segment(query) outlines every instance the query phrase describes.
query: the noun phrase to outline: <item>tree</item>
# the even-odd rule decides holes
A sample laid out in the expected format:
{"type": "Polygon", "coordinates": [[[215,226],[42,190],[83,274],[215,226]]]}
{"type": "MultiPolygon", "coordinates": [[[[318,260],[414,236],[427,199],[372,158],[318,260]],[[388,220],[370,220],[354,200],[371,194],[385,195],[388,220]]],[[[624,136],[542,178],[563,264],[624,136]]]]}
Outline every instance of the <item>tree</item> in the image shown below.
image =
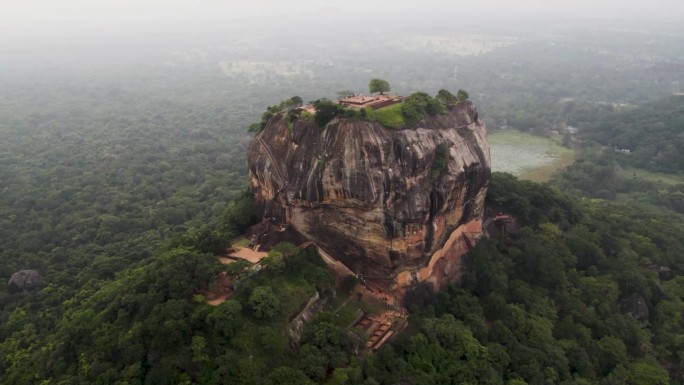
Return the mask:
{"type": "Polygon", "coordinates": [[[641,361],[635,362],[629,366],[629,383],[635,385],[667,385],[669,382],[668,372],[656,363],[651,357],[647,357],[647,359],[641,361]]]}
{"type": "Polygon", "coordinates": [[[441,114],[445,112],[445,106],[436,99],[423,92],[417,92],[408,96],[401,108],[402,115],[407,122],[414,122],[426,116],[426,115],[433,116],[437,114],[441,114]]]}
{"type": "Polygon", "coordinates": [[[620,339],[613,336],[605,336],[596,343],[595,348],[592,352],[592,356],[596,359],[598,365],[598,369],[601,373],[601,375],[607,375],[618,365],[626,365],[629,359],[627,353],[625,345],[620,339]]]}
{"type": "Polygon", "coordinates": [[[225,266],[225,270],[228,276],[234,277],[240,275],[252,265],[251,263],[243,259],[238,259],[238,260],[225,266]]]}
{"type": "Polygon", "coordinates": [[[272,371],[266,378],[264,384],[273,385],[302,385],[315,384],[306,375],[299,370],[284,366],[281,366],[272,371]]]}
{"type": "Polygon", "coordinates": [[[272,353],[281,353],[285,346],[285,338],[284,334],[280,332],[280,330],[270,327],[262,327],[258,329],[259,341],[262,347],[268,351],[272,353]]]}
{"type": "Polygon", "coordinates": [[[323,127],[332,120],[336,117],[341,116],[344,112],[341,106],[329,100],[325,99],[319,99],[313,103],[316,113],[314,119],[316,123],[319,127],[323,127]]]}
{"type": "Polygon", "coordinates": [[[260,218],[258,209],[256,207],[253,194],[247,191],[243,193],[241,197],[232,202],[226,211],[223,216],[223,224],[228,227],[228,229],[238,233],[241,233],[254,224],[257,223],[260,218]]]}
{"type": "Polygon", "coordinates": [[[462,101],[469,99],[469,95],[467,91],[460,89],[459,89],[456,96],[459,102],[462,101]]]}
{"type": "Polygon", "coordinates": [[[277,315],[280,309],[280,304],[278,299],[270,286],[259,286],[255,288],[250,296],[248,301],[251,308],[257,318],[272,318],[277,315]]]}
{"type": "Polygon", "coordinates": [[[212,326],[213,329],[216,334],[225,338],[230,338],[238,328],[240,323],[242,308],[241,304],[235,300],[229,300],[215,307],[211,313],[210,312],[206,318],[206,323],[212,326]]]}
{"type": "Polygon", "coordinates": [[[386,92],[390,91],[390,86],[388,82],[382,79],[379,79],[375,78],[370,81],[369,85],[369,89],[371,94],[377,92],[381,94],[382,95],[386,92]]]}
{"type": "Polygon", "coordinates": [[[445,89],[440,89],[437,94],[436,99],[438,100],[442,103],[446,105],[454,104],[458,101],[457,97],[452,94],[452,93],[445,89]]]}
{"type": "Polygon", "coordinates": [[[303,99],[299,96],[294,96],[292,97],[284,100],[280,102],[279,107],[282,110],[286,110],[299,107],[303,105],[303,99]]]}
{"type": "Polygon", "coordinates": [[[436,154],[435,159],[432,166],[430,175],[432,180],[436,180],[442,172],[447,168],[449,160],[449,146],[446,144],[440,144],[436,150],[436,154]]]}
{"type": "Polygon", "coordinates": [[[290,100],[296,108],[303,105],[303,99],[299,96],[293,96],[290,100]]]}
{"type": "Polygon", "coordinates": [[[266,258],[261,261],[262,266],[264,266],[275,271],[281,271],[285,265],[283,253],[276,250],[270,250],[266,258]]]}

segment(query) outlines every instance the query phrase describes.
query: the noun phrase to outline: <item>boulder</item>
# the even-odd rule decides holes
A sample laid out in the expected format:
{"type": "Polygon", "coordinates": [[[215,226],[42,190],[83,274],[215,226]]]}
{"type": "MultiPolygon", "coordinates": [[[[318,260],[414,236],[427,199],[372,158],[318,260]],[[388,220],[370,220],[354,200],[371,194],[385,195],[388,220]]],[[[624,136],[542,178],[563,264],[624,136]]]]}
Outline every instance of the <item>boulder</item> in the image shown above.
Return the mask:
{"type": "Polygon", "coordinates": [[[12,274],[8,282],[8,289],[13,293],[17,292],[21,292],[30,291],[37,288],[41,287],[44,283],[44,279],[37,271],[33,270],[22,270],[12,274]]]}

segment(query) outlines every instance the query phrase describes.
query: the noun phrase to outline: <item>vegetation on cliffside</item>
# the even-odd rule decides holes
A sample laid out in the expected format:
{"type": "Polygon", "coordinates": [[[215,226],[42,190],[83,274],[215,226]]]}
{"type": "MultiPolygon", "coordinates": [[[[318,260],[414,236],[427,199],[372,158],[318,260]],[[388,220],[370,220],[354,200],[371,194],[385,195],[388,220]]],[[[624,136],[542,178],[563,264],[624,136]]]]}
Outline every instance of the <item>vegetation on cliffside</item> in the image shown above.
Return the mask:
{"type": "MultiPolygon", "coordinates": [[[[404,128],[416,123],[426,117],[445,113],[449,107],[468,100],[469,96],[467,92],[459,89],[456,97],[447,90],[441,89],[434,98],[423,92],[415,92],[409,95],[405,101],[376,109],[347,107],[335,101],[323,98],[310,102],[315,111],[312,118],[318,127],[323,127],[335,118],[366,119],[377,122],[388,128],[404,128]]],[[[249,126],[249,132],[258,132],[264,129],[270,119],[279,113],[285,114],[288,123],[292,123],[300,116],[309,116],[309,112],[296,110],[302,103],[293,103],[293,100],[302,101],[296,96],[290,99],[286,99],[278,105],[269,106],[263,114],[260,122],[254,123],[249,126]]]]}

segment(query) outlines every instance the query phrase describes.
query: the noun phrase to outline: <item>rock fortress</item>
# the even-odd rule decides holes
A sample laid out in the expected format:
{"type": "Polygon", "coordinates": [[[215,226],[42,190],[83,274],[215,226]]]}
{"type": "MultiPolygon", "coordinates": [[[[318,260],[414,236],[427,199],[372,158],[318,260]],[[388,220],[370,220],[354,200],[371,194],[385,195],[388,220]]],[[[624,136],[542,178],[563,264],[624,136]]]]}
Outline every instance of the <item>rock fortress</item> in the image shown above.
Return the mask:
{"type": "MultiPolygon", "coordinates": [[[[399,299],[413,286],[428,282],[438,289],[459,279],[460,259],[481,237],[484,205],[490,174],[490,159],[486,128],[470,100],[446,106],[445,113],[426,116],[402,128],[389,128],[369,119],[336,117],[321,128],[309,119],[301,118],[290,121],[285,113],[276,114],[256,136],[249,147],[248,158],[249,177],[257,205],[263,213],[263,221],[251,228],[247,235],[263,251],[280,241],[313,245],[330,265],[336,265],[339,271],[354,275],[368,285],[379,288],[399,299]]],[[[401,102],[406,98],[394,96],[354,96],[336,102],[348,108],[379,108],[401,102]]],[[[311,106],[300,107],[303,115],[311,106]]]]}

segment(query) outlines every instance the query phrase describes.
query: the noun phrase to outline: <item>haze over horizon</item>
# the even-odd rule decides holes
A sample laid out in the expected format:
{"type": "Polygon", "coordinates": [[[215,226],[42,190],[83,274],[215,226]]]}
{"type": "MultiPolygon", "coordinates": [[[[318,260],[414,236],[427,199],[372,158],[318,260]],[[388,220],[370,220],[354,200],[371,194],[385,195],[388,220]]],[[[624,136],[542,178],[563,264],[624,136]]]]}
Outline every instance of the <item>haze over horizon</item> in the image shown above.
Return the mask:
{"type": "MultiPolygon", "coordinates": [[[[527,0],[513,2],[502,0],[444,2],[437,0],[427,0],[417,4],[412,2],[383,0],[370,2],[358,0],[348,0],[342,3],[323,4],[312,0],[299,0],[284,2],[269,0],[261,0],[251,3],[233,4],[215,0],[204,1],[199,3],[186,0],[164,1],[105,0],[96,2],[85,0],[30,0],[26,1],[9,1],[0,6],[0,30],[5,37],[0,42],[21,39],[49,39],[64,36],[76,37],[80,34],[96,31],[112,35],[123,34],[136,30],[160,33],[173,28],[187,29],[195,27],[200,28],[207,22],[226,22],[244,18],[251,18],[250,22],[258,24],[274,17],[284,17],[294,21],[312,18],[340,19],[341,23],[327,25],[331,29],[344,29],[347,23],[367,23],[368,19],[375,20],[374,27],[406,22],[417,23],[431,23],[433,19],[443,21],[452,17],[455,24],[483,23],[504,21],[513,25],[524,20],[534,19],[555,20],[629,20],[638,28],[638,23],[673,22],[684,12],[684,3],[674,0],[657,0],[649,2],[646,7],[643,2],[633,0],[619,1],[615,0],[598,2],[586,0],[570,1],[565,0],[552,2],[537,0],[527,0]]],[[[265,23],[261,27],[268,28],[265,23]]]]}
{"type": "MultiPolygon", "coordinates": [[[[305,46],[313,40],[325,44],[339,44],[341,32],[348,41],[362,42],[383,32],[433,36],[461,34],[478,34],[508,36],[524,34],[548,35],[565,26],[574,33],[593,29],[642,31],[682,34],[677,15],[684,13],[684,5],[675,0],[654,0],[645,7],[641,1],[554,1],[528,0],[517,2],[500,0],[447,2],[435,0],[427,0],[420,3],[384,0],[369,2],[358,0],[349,0],[342,3],[322,3],[311,0],[298,0],[286,2],[265,0],[237,5],[216,0],[193,2],[188,0],[148,1],[29,0],[25,1],[7,1],[0,5],[0,50],[5,58],[1,66],[22,70],[28,64],[41,66],[59,63],[83,64],[91,60],[114,64],[114,57],[123,64],[133,60],[144,61],[144,55],[165,54],[174,51],[227,45],[236,39],[267,39],[305,46]]],[[[258,50],[267,47],[253,43],[250,48],[258,50]]]]}
{"type": "Polygon", "coordinates": [[[238,5],[216,0],[197,2],[186,0],[173,0],[169,1],[147,0],[141,1],[127,0],[115,1],[107,0],[94,2],[86,0],[28,0],[26,1],[9,1],[1,7],[2,11],[1,24],[6,25],[47,21],[167,19],[228,19],[238,17],[280,14],[303,14],[328,10],[353,13],[362,11],[371,14],[377,12],[384,14],[400,14],[406,11],[443,11],[466,10],[470,12],[509,13],[520,15],[582,16],[611,18],[632,17],[637,16],[643,19],[670,18],[680,13],[684,8],[681,2],[674,0],[657,0],[649,2],[647,7],[642,1],[630,0],[612,0],[599,2],[587,0],[568,1],[564,0],[550,2],[541,0],[526,0],[513,2],[504,0],[493,0],[477,1],[473,0],[446,2],[439,0],[427,0],[417,4],[413,2],[382,0],[370,2],[359,0],[349,0],[339,3],[321,5],[317,0],[298,0],[283,2],[272,0],[260,0],[249,3],[242,2],[238,5]]]}

